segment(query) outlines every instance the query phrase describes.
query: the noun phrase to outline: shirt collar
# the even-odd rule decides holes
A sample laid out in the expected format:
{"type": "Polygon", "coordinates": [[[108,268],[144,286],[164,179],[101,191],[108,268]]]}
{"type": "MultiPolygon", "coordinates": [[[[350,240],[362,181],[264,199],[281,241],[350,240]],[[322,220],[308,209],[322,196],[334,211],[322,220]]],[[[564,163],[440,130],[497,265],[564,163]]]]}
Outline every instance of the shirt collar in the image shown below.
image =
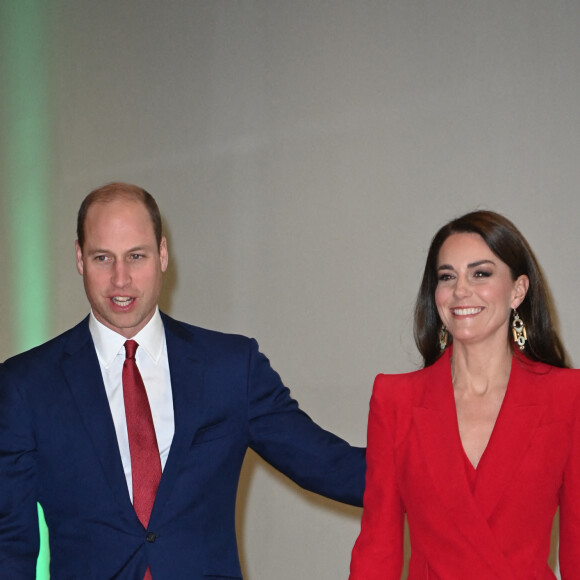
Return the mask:
{"type": "MultiPolygon", "coordinates": [[[[124,344],[127,339],[98,321],[91,310],[89,321],[89,328],[95,347],[98,357],[107,369],[121,350],[124,354],[124,344]]],[[[165,340],[165,336],[163,324],[158,308],[156,308],[154,315],[144,328],[139,331],[132,339],[136,341],[139,345],[156,364],[162,353],[165,340]]]]}

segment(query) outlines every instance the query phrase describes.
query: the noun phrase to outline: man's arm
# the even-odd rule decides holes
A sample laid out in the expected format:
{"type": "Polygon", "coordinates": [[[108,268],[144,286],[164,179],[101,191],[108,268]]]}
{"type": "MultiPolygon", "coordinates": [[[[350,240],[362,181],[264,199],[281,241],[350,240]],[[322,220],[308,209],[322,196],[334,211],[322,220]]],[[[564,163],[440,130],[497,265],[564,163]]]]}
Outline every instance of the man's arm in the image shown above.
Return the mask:
{"type": "Polygon", "coordinates": [[[11,371],[7,370],[4,366],[0,366],[0,577],[15,580],[31,580],[35,578],[39,544],[39,536],[37,506],[37,483],[36,446],[30,419],[21,390],[11,371]]]}
{"type": "Polygon", "coordinates": [[[297,402],[291,398],[289,389],[284,386],[278,374],[272,369],[268,360],[258,349],[256,341],[252,339],[250,344],[248,386],[248,409],[250,429],[250,446],[267,461],[303,488],[345,503],[362,506],[366,470],[365,449],[350,446],[347,442],[315,424],[306,413],[300,410],[297,402]]]}

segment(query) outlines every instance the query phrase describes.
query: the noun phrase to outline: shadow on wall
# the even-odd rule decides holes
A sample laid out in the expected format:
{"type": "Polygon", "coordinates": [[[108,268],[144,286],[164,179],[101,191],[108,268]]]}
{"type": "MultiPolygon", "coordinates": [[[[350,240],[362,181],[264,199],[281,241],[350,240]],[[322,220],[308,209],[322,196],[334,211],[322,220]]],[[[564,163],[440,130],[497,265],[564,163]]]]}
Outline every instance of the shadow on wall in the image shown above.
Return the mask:
{"type": "Polygon", "coordinates": [[[302,489],[262,459],[252,450],[248,450],[245,457],[239,482],[236,507],[236,528],[240,561],[244,578],[250,578],[246,558],[247,551],[244,532],[246,525],[247,508],[250,489],[255,474],[258,469],[264,469],[268,471],[268,475],[274,479],[280,486],[285,488],[290,492],[301,496],[304,501],[311,505],[313,509],[319,509],[331,511],[339,516],[359,522],[362,514],[362,509],[354,506],[350,506],[302,489]]]}

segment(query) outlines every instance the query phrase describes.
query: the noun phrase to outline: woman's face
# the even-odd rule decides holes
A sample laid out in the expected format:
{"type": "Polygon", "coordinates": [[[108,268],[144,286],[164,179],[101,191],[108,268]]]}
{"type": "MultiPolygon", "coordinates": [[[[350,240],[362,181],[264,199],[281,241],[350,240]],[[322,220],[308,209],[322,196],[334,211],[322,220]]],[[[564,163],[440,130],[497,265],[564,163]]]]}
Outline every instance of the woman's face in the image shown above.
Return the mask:
{"type": "Polygon", "coordinates": [[[517,307],[524,299],[529,283],[527,276],[523,275],[513,281],[509,267],[492,252],[480,235],[472,233],[457,233],[448,237],[439,251],[437,267],[438,283],[435,292],[435,300],[440,318],[452,336],[455,343],[474,344],[487,341],[508,342],[508,328],[511,310],[517,307]]]}

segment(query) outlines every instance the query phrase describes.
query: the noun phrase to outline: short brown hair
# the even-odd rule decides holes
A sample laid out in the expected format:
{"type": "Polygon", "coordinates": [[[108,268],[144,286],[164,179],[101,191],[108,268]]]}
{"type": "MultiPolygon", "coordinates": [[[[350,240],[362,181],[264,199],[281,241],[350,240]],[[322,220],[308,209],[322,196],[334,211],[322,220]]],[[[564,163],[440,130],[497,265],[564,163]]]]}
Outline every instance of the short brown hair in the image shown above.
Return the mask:
{"type": "Polygon", "coordinates": [[[95,203],[105,203],[121,199],[130,199],[140,201],[145,207],[150,215],[158,248],[160,247],[162,236],[162,221],[159,208],[153,196],[144,189],[132,184],[120,182],[112,182],[96,189],[89,193],[83,201],[80,207],[77,218],[77,236],[79,247],[83,249],[85,239],[84,234],[84,225],[89,208],[95,203]]]}

